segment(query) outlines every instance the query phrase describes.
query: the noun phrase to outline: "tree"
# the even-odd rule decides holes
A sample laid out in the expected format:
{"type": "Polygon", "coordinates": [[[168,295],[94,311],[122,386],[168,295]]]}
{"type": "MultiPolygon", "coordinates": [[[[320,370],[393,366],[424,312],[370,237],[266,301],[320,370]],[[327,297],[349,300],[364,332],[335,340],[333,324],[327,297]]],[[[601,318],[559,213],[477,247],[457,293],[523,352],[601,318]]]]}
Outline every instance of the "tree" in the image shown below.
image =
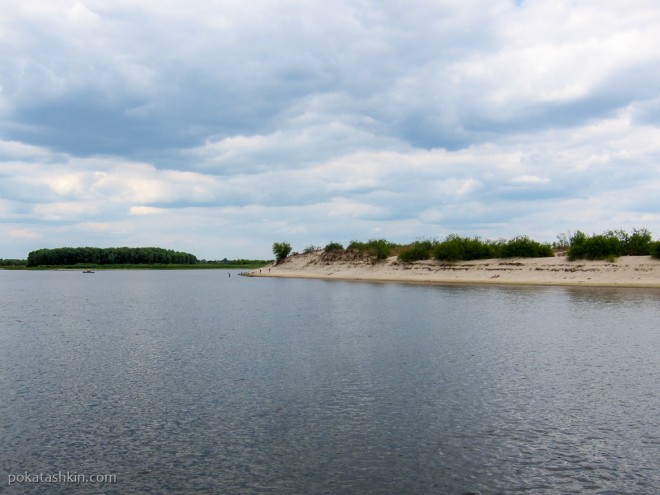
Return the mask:
{"type": "Polygon", "coordinates": [[[273,244],[272,251],[275,256],[276,262],[278,264],[286,258],[291,252],[292,248],[290,244],[286,242],[275,242],[273,244]]]}

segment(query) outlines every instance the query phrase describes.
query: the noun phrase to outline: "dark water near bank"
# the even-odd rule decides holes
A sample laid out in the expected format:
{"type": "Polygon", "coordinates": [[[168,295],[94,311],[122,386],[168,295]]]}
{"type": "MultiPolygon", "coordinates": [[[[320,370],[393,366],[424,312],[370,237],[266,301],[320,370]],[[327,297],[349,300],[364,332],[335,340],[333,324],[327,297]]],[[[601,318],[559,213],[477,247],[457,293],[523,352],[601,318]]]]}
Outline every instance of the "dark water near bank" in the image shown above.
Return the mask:
{"type": "Polygon", "coordinates": [[[660,291],[553,288],[444,287],[273,279],[249,279],[219,271],[115,271],[84,275],[79,272],[0,272],[0,493],[119,493],[318,494],[549,493],[650,494],[660,492],[660,291]],[[61,472],[117,475],[115,484],[8,484],[9,475],[61,472]]]}

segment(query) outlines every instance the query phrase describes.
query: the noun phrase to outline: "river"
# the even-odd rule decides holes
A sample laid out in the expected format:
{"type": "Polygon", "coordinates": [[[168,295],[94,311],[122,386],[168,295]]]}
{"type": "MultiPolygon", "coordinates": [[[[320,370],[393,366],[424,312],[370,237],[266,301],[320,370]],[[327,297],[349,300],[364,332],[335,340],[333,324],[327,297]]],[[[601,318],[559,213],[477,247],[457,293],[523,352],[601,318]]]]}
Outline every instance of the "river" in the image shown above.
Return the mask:
{"type": "Polygon", "coordinates": [[[74,271],[0,271],[0,493],[337,494],[656,493],[660,492],[660,324],[660,290],[541,287],[460,287],[241,277],[236,272],[193,270],[189,271],[100,271],[92,275],[74,271]],[[102,481],[81,479],[97,475],[113,475],[102,481]]]}

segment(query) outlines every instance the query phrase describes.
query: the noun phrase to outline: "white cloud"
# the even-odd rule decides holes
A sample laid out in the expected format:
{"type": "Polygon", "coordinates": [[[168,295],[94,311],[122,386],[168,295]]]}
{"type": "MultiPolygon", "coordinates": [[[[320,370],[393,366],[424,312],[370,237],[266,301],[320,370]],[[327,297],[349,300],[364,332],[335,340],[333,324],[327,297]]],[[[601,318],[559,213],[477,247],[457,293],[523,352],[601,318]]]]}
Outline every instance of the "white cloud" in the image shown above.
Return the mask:
{"type": "Polygon", "coordinates": [[[28,229],[10,229],[8,232],[9,237],[16,239],[24,239],[31,240],[40,238],[40,235],[38,233],[28,229]]]}
{"type": "Polygon", "coordinates": [[[159,215],[167,213],[168,210],[165,208],[161,208],[146,206],[131,206],[130,209],[130,215],[159,215]]]}
{"type": "Polygon", "coordinates": [[[546,183],[550,181],[550,179],[533,175],[521,175],[523,176],[516,177],[511,180],[512,183],[523,184],[541,184],[546,183]]]}
{"type": "Polygon", "coordinates": [[[93,216],[97,213],[96,206],[87,203],[77,202],[53,202],[55,203],[39,204],[35,205],[33,211],[35,216],[42,220],[51,220],[56,221],[65,220],[70,218],[77,219],[83,217],[93,216]]]}

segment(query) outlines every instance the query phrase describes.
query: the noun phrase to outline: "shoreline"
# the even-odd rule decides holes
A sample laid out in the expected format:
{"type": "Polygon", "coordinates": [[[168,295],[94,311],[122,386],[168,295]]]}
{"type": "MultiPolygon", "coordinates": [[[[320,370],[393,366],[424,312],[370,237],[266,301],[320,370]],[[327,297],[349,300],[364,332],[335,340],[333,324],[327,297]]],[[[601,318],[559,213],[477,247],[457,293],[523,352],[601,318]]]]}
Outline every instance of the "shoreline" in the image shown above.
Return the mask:
{"type": "Polygon", "coordinates": [[[376,262],[364,257],[344,255],[340,256],[319,252],[305,254],[294,254],[279,264],[273,264],[247,272],[245,276],[376,282],[405,283],[428,285],[493,285],[646,288],[660,288],[660,261],[647,256],[623,256],[613,262],[584,260],[568,261],[565,257],[496,259],[450,262],[429,260],[406,263],[399,261],[394,257],[376,262]]]}

